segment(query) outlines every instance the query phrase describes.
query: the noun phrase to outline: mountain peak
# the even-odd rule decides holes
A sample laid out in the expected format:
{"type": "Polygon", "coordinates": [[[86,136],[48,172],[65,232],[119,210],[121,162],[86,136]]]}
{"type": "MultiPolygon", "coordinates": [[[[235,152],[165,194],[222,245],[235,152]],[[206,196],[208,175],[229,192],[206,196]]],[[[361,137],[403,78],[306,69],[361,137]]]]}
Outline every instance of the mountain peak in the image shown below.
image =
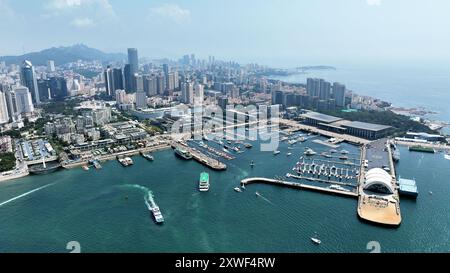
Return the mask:
{"type": "Polygon", "coordinates": [[[97,49],[91,48],[84,44],[80,43],[70,46],[66,46],[54,47],[37,52],[30,53],[18,56],[8,56],[0,57],[0,61],[4,61],[8,64],[21,64],[25,60],[29,60],[35,65],[46,65],[48,60],[54,60],[56,64],[61,65],[79,60],[90,61],[97,60],[105,62],[110,61],[121,61],[126,59],[126,55],[121,53],[105,53],[97,49]]]}

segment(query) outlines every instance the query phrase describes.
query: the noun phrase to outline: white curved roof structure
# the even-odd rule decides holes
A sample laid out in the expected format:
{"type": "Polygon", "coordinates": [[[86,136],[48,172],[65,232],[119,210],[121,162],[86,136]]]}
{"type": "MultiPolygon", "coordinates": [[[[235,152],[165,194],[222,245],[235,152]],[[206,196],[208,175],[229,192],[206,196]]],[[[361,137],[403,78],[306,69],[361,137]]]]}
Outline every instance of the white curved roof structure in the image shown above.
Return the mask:
{"type": "Polygon", "coordinates": [[[375,168],[368,171],[365,176],[364,190],[367,190],[380,193],[387,194],[393,194],[394,190],[391,183],[392,181],[392,177],[384,170],[379,168],[375,168]]]}

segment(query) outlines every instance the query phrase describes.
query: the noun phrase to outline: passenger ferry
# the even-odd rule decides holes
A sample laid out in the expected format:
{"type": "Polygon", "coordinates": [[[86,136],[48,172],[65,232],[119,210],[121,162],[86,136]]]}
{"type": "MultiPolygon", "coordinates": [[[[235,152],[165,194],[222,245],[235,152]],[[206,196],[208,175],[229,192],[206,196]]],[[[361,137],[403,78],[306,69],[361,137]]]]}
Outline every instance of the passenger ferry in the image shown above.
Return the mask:
{"type": "Polygon", "coordinates": [[[154,206],[151,210],[153,216],[157,224],[162,224],[164,222],[164,218],[158,206],[154,206]]]}
{"type": "Polygon", "coordinates": [[[179,147],[178,146],[175,150],[175,154],[181,158],[187,160],[189,160],[193,158],[191,154],[186,150],[183,149],[179,147]]]}
{"type": "Polygon", "coordinates": [[[200,174],[199,185],[199,191],[201,192],[205,192],[209,191],[209,185],[210,187],[209,178],[209,174],[205,172],[204,172],[200,174]]]}

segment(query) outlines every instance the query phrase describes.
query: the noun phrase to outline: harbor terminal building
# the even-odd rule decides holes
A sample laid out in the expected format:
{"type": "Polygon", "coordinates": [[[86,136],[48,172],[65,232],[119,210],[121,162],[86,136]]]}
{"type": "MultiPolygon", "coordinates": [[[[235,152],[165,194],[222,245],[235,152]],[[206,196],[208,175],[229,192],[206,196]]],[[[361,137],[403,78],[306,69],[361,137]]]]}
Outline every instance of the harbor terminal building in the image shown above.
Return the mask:
{"type": "Polygon", "coordinates": [[[392,127],[390,126],[368,123],[364,122],[352,121],[345,120],[341,118],[315,112],[309,111],[301,115],[304,120],[305,124],[317,127],[321,129],[342,134],[346,134],[355,136],[371,140],[378,139],[383,137],[387,135],[392,127]]]}

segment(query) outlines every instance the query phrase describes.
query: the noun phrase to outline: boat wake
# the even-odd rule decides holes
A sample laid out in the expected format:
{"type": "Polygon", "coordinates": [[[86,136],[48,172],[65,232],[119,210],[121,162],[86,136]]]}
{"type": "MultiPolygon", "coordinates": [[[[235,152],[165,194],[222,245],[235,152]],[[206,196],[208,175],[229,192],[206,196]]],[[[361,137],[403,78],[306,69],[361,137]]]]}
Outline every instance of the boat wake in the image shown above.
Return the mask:
{"type": "Polygon", "coordinates": [[[33,193],[44,189],[48,187],[52,186],[57,183],[51,183],[35,189],[20,195],[10,199],[1,203],[0,202],[0,207],[14,201],[27,196],[33,193]]]}
{"type": "Polygon", "coordinates": [[[259,193],[258,192],[258,197],[259,197],[270,204],[274,206],[275,206],[275,204],[265,197],[259,193]]]}
{"type": "Polygon", "coordinates": [[[151,209],[157,206],[154,200],[154,197],[152,191],[146,187],[140,185],[134,184],[133,185],[129,184],[130,185],[123,185],[123,187],[130,188],[138,189],[145,193],[144,199],[145,203],[149,210],[153,210],[151,209]]]}

